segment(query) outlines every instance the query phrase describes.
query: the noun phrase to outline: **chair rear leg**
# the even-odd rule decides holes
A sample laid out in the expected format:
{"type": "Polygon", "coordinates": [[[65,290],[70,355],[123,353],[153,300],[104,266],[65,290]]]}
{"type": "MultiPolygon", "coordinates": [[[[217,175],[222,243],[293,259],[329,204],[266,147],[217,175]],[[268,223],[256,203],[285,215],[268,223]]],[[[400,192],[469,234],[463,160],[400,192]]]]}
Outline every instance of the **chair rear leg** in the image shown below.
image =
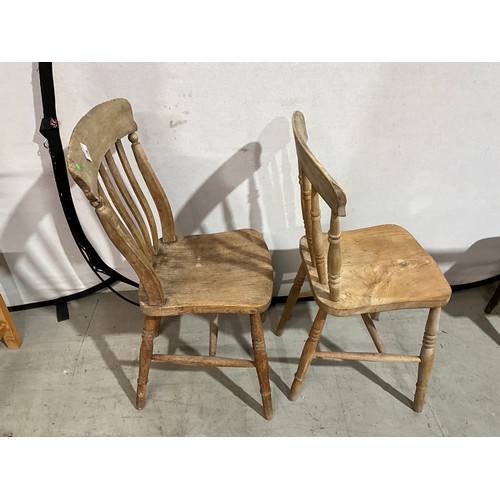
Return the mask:
{"type": "Polygon", "coordinates": [[[423,342],[420,354],[421,361],[418,368],[418,376],[413,406],[414,412],[421,412],[424,406],[425,398],[435,355],[435,348],[441,308],[430,309],[424,333],[423,342]]]}
{"type": "Polygon", "coordinates": [[[210,319],[210,329],[209,352],[209,356],[215,356],[217,349],[217,345],[219,326],[219,314],[213,314],[210,319]]]}
{"type": "Polygon", "coordinates": [[[260,314],[250,315],[251,327],[251,333],[254,356],[256,370],[260,386],[260,390],[263,406],[263,410],[264,416],[267,420],[271,420],[273,416],[271,393],[269,378],[268,356],[267,355],[260,314]]]}
{"type": "Polygon", "coordinates": [[[143,409],[145,405],[146,392],[147,388],[149,370],[150,368],[153,349],[153,341],[158,332],[160,323],[159,318],[145,316],[139,359],[139,371],[136,400],[136,409],[143,409]]]}
{"type": "Polygon", "coordinates": [[[302,261],[298,271],[293,284],[291,288],[283,311],[277,328],[275,334],[279,337],[282,333],[285,325],[287,321],[290,317],[293,309],[296,303],[305,279],[306,273],[306,269],[305,265],[302,261]]]}
{"type": "Polygon", "coordinates": [[[325,324],[326,314],[323,310],[319,309],[310,331],[309,336],[304,346],[299,362],[298,368],[294,378],[289,394],[289,399],[293,401],[298,397],[305,375],[310,364],[316,352],[318,342],[325,324]]]}

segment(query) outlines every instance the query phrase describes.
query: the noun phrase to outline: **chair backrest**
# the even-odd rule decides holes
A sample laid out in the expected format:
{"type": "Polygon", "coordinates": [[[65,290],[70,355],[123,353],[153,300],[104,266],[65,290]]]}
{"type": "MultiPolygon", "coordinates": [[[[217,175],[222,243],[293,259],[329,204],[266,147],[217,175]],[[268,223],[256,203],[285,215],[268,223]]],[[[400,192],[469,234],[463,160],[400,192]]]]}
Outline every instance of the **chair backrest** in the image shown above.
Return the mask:
{"type": "Polygon", "coordinates": [[[109,238],[135,271],[151,305],[161,305],[166,301],[160,282],[153,268],[153,257],[159,252],[159,236],[154,214],[141,185],[145,186],[153,201],[161,224],[162,240],[166,242],[172,242],[176,240],[174,223],[169,201],[147,158],[137,135],[137,126],[134,120],[130,103],[124,99],[114,99],[95,106],[75,126],[70,139],[67,156],[69,171],[95,210],[97,215],[109,238]],[[132,150],[136,165],[132,164],[127,156],[126,149],[132,150]],[[125,146],[121,141],[126,135],[132,145],[125,146]]]}
{"type": "Polygon", "coordinates": [[[292,124],[298,160],[301,195],[301,205],[306,237],[312,262],[316,269],[320,283],[329,285],[331,300],[335,301],[339,299],[341,283],[341,236],[339,218],[345,215],[346,196],[342,188],[338,185],[315,157],[307,145],[308,138],[304,116],[300,111],[294,111],[292,119],[292,124]],[[331,210],[330,223],[328,234],[328,245],[326,245],[321,225],[321,214],[319,196],[324,200],[331,210]]]}

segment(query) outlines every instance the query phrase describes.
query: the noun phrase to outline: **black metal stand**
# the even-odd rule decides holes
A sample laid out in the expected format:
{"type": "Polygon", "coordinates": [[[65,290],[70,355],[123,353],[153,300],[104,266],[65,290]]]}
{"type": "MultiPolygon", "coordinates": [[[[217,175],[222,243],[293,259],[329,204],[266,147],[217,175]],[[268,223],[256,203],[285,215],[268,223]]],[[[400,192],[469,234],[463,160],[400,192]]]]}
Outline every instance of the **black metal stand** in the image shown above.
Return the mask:
{"type": "Polygon", "coordinates": [[[39,62],[39,73],[43,111],[43,116],[40,127],[40,132],[46,139],[53,167],[54,175],[61,204],[72,235],[84,258],[92,270],[101,281],[101,283],[81,292],[54,299],[8,307],[9,311],[16,311],[52,305],[56,305],[57,320],[62,321],[69,318],[67,303],[92,294],[104,288],[108,288],[123,299],[133,304],[139,305],[128,299],[112,288],[112,284],[120,281],[138,288],[138,284],[109,267],[102,259],[86,237],[78,218],[71,194],[63,148],[60,136],[55,104],[55,93],[52,68],[52,62],[39,62]],[[101,274],[108,276],[104,279],[101,274]]]}

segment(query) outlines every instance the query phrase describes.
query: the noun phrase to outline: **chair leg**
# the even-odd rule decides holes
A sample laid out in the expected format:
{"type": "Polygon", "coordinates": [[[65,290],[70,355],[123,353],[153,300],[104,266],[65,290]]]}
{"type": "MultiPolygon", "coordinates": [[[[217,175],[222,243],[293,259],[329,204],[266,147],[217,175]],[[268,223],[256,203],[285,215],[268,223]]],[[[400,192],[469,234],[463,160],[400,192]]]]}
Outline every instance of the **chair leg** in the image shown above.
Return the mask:
{"type": "Polygon", "coordinates": [[[144,325],[142,335],[142,339],[139,358],[139,371],[136,400],[136,409],[143,409],[145,405],[146,392],[148,380],[148,376],[151,363],[153,348],[153,340],[159,329],[159,318],[146,316],[144,320],[144,325]]]}
{"type": "Polygon", "coordinates": [[[413,406],[414,412],[421,412],[423,409],[427,390],[435,354],[435,348],[441,308],[430,309],[424,333],[423,342],[420,354],[421,361],[418,368],[418,376],[413,406]]]}
{"type": "Polygon", "coordinates": [[[214,313],[210,319],[210,330],[209,351],[209,355],[214,356],[216,355],[218,335],[218,331],[219,315],[214,313]]]}
{"type": "Polygon", "coordinates": [[[499,283],[493,295],[484,310],[487,314],[491,313],[493,310],[498,304],[500,300],[500,283],[499,283]]]}
{"type": "Polygon", "coordinates": [[[256,370],[260,386],[260,390],[263,406],[264,417],[268,420],[272,420],[273,414],[269,375],[268,358],[266,350],[260,314],[250,314],[251,328],[251,333],[254,356],[256,370]]]}
{"type": "Polygon", "coordinates": [[[156,323],[155,328],[154,338],[158,337],[160,333],[161,319],[161,317],[157,317],[156,319],[156,323]]]}
{"type": "Polygon", "coordinates": [[[280,337],[287,321],[290,317],[293,309],[296,303],[305,279],[306,271],[305,265],[302,261],[298,271],[293,284],[291,288],[283,311],[277,328],[275,334],[280,337]]]}
{"type": "Polygon", "coordinates": [[[307,370],[311,362],[314,357],[319,339],[323,330],[327,314],[323,310],[319,309],[310,331],[308,338],[304,346],[300,359],[297,371],[289,393],[289,399],[293,401],[297,398],[307,370]]]}
{"type": "Polygon", "coordinates": [[[384,353],[385,351],[379,335],[377,330],[373,322],[373,314],[361,314],[362,318],[369,333],[379,353],[384,353]]]}

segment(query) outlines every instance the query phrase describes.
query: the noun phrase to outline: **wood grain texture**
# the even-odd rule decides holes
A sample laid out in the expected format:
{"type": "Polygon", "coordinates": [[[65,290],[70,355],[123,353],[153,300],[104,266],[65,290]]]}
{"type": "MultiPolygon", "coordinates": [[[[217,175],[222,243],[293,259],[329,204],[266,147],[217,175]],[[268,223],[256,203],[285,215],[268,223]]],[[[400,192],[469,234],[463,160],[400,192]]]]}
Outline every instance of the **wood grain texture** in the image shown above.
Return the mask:
{"type": "MultiPolygon", "coordinates": [[[[370,313],[398,309],[442,307],[450,300],[451,288],[433,259],[405,229],[395,225],[381,225],[342,233],[342,286],[338,301],[331,300],[329,286],[321,283],[317,274],[315,266],[312,265],[306,239],[302,238],[300,244],[300,250],[316,302],[329,314],[336,316],[350,316],[356,314],[370,313]]],[[[329,235],[324,234],[325,244],[329,235]]]]}
{"type": "Polygon", "coordinates": [[[217,313],[248,314],[260,313],[267,309],[270,303],[272,293],[273,271],[267,246],[260,233],[251,229],[244,229],[227,232],[179,237],[175,243],[161,243],[159,255],[155,257],[153,265],[159,278],[166,297],[165,303],[157,306],[148,303],[148,297],[141,282],[139,296],[142,310],[147,314],[165,316],[196,313],[201,314],[217,313]]]}
{"type": "Polygon", "coordinates": [[[70,138],[67,155],[68,168],[75,181],[80,187],[91,202],[98,199],[98,171],[106,153],[117,140],[129,135],[137,130],[137,126],[133,118],[132,109],[129,102],[124,99],[115,99],[96,106],[89,111],[76,125],[70,138]],[[92,160],[87,159],[80,144],[87,146],[92,160]]]}

